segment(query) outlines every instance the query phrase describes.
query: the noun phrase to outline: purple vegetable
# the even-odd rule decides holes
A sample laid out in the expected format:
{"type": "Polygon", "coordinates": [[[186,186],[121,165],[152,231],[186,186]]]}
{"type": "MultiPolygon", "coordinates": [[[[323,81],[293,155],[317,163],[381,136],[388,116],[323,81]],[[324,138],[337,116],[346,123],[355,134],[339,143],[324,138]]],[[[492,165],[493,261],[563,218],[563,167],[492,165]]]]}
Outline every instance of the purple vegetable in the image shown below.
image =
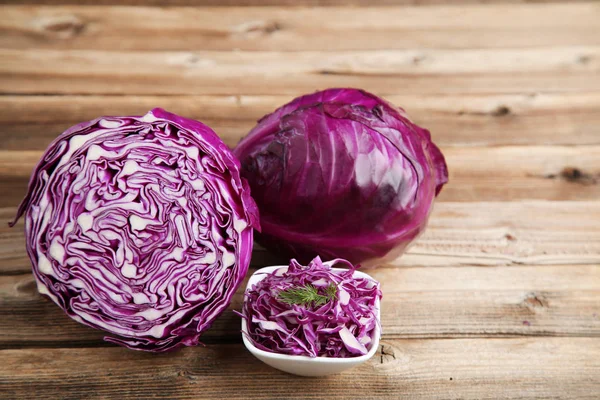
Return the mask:
{"type": "Polygon", "coordinates": [[[226,146],[211,129],[199,122],[183,118],[155,108],[143,117],[104,117],[72,127],[58,137],[47,149],[32,175],[28,193],[20,206],[16,220],[24,213],[27,246],[39,292],[48,296],[74,320],[111,333],[105,340],[138,350],[161,351],[198,344],[200,336],[226,307],[246,274],[253,244],[253,227],[259,228],[257,210],[245,181],[240,176],[238,162],[226,146]]]}
{"type": "Polygon", "coordinates": [[[247,178],[260,211],[262,231],[256,239],[266,247],[304,262],[318,255],[325,258],[345,258],[356,264],[395,257],[402,253],[408,244],[424,230],[434,198],[449,179],[444,156],[431,140],[429,132],[412,123],[402,110],[369,93],[354,89],[330,89],[298,98],[261,119],[256,127],[233,150],[242,163],[242,176],[247,178]]]}
{"type": "Polygon", "coordinates": [[[262,350],[284,354],[314,357],[353,357],[366,354],[369,350],[379,323],[377,319],[377,304],[381,297],[379,283],[370,279],[352,277],[356,268],[346,260],[338,259],[323,263],[318,256],[306,266],[300,265],[296,260],[292,260],[288,268],[279,268],[246,291],[242,317],[247,320],[248,331],[247,336],[256,347],[262,350]],[[330,267],[345,267],[351,269],[342,271],[334,271],[330,267]]]}

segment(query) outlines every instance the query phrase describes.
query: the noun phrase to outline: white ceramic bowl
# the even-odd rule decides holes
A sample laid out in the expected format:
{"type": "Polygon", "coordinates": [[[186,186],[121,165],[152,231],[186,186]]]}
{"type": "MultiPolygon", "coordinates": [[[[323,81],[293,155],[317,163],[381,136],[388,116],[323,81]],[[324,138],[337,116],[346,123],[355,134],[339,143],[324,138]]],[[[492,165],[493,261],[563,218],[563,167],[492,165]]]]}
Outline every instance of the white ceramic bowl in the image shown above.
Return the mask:
{"type": "MultiPolygon", "coordinates": [[[[357,357],[343,358],[313,357],[281,354],[277,353],[269,352],[256,348],[246,336],[248,329],[246,319],[242,318],[242,335],[243,341],[246,347],[255,357],[274,368],[293,374],[303,376],[322,376],[339,373],[350,368],[358,365],[370,359],[377,351],[381,334],[380,321],[380,302],[377,298],[376,307],[376,314],[377,322],[372,343],[369,352],[365,355],[357,357]]],[[[250,288],[255,284],[265,278],[267,273],[271,273],[275,270],[281,268],[287,268],[287,266],[273,266],[263,268],[256,271],[250,278],[246,290],[250,288]]],[[[373,280],[373,278],[363,272],[355,271],[353,277],[362,278],[367,278],[373,280]]],[[[342,271],[345,269],[331,268],[337,271],[342,271]]]]}

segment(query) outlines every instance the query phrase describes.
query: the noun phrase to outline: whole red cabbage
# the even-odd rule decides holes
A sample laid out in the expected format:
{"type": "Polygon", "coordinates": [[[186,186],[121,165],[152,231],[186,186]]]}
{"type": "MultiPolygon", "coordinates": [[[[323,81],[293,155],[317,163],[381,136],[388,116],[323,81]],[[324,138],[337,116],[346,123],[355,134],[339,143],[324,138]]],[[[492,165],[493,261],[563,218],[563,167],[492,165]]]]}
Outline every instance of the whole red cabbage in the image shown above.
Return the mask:
{"type": "Polygon", "coordinates": [[[200,336],[226,307],[246,274],[253,244],[253,227],[258,228],[258,214],[245,181],[240,177],[239,163],[226,146],[211,129],[199,122],[183,118],[155,108],[143,117],[104,117],[74,126],[59,136],[47,149],[32,175],[28,193],[18,211],[17,219],[24,214],[27,245],[39,291],[51,299],[76,321],[106,331],[111,335],[104,339],[137,350],[159,351],[198,344],[200,336]]]}
{"type": "Polygon", "coordinates": [[[242,164],[242,176],[247,178],[260,211],[262,233],[257,235],[257,240],[266,247],[305,262],[318,255],[324,258],[345,258],[356,264],[391,258],[401,254],[410,242],[424,230],[434,199],[449,178],[444,156],[431,140],[430,133],[411,122],[402,110],[367,92],[354,89],[330,89],[298,98],[262,118],[234,150],[242,164]]]}

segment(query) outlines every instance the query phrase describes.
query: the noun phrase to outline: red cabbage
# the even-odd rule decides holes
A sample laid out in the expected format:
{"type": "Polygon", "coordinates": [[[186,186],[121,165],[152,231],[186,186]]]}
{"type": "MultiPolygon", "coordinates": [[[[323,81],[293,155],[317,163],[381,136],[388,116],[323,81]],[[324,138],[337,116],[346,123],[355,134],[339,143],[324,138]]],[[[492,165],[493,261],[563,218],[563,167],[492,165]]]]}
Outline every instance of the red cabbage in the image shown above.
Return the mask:
{"type": "Polygon", "coordinates": [[[402,253],[408,244],[424,230],[434,199],[449,178],[444,156],[433,143],[428,131],[412,123],[402,110],[369,93],[354,89],[330,89],[295,99],[259,121],[257,126],[233,150],[242,163],[242,174],[248,181],[260,211],[262,231],[257,237],[257,241],[270,249],[305,262],[318,255],[324,258],[345,258],[356,264],[395,257],[402,253]]]}
{"type": "Polygon", "coordinates": [[[105,340],[139,350],[159,351],[198,344],[200,336],[226,307],[246,274],[253,244],[253,227],[259,228],[257,210],[245,181],[240,177],[239,163],[227,147],[210,128],[196,121],[183,118],[155,108],[143,117],[104,117],[74,126],[59,136],[48,148],[34,171],[29,184],[29,190],[18,211],[17,219],[24,214],[27,246],[39,292],[49,297],[75,321],[109,332],[105,340]]]}
{"type": "Polygon", "coordinates": [[[289,267],[283,267],[269,274],[246,291],[242,314],[247,322],[247,336],[256,348],[266,351],[292,355],[300,355],[312,357],[353,357],[367,354],[378,330],[377,309],[381,295],[379,283],[371,279],[354,277],[355,268],[346,260],[338,259],[323,263],[318,256],[306,266],[301,265],[295,260],[291,261],[289,267]],[[332,267],[345,267],[349,270],[333,270],[332,267]]]}

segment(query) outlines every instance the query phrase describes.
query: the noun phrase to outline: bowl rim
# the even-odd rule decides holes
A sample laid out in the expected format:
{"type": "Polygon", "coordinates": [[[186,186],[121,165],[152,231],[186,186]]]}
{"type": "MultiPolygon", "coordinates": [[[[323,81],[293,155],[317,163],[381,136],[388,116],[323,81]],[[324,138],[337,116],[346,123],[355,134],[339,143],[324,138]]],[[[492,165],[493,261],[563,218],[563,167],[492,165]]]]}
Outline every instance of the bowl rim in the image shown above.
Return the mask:
{"type": "MultiPolygon", "coordinates": [[[[376,317],[377,323],[375,329],[375,333],[371,347],[367,354],[356,357],[311,357],[303,355],[290,355],[267,351],[257,348],[247,337],[248,332],[247,319],[243,317],[241,319],[242,336],[243,342],[246,347],[251,353],[272,359],[294,361],[314,362],[334,364],[351,363],[357,363],[365,361],[371,358],[376,352],[378,348],[381,335],[381,326],[380,315],[381,307],[380,300],[378,297],[375,304],[376,308],[376,317]]],[[[267,274],[281,268],[290,268],[286,265],[279,265],[260,268],[251,275],[244,291],[244,297],[243,301],[245,304],[246,298],[246,292],[251,286],[265,278],[267,274]]],[[[369,275],[361,271],[355,270],[352,277],[357,277],[366,278],[378,282],[369,275]]],[[[344,268],[330,268],[335,271],[348,271],[344,268]]]]}

